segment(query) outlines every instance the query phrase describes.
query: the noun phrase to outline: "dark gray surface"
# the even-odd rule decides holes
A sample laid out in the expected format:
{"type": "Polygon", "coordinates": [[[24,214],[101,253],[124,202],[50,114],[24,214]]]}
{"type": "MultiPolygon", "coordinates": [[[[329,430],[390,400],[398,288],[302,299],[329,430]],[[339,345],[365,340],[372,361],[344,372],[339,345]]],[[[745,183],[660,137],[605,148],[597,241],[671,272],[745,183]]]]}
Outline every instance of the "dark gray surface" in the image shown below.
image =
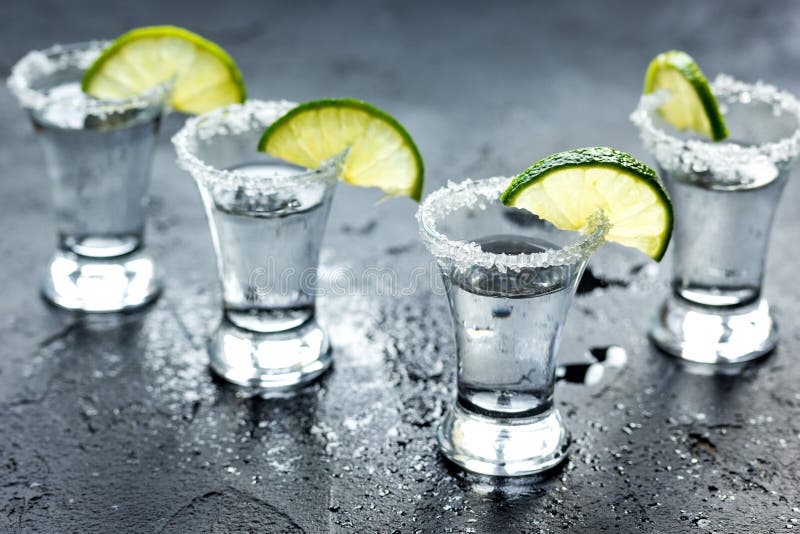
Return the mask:
{"type": "MultiPolygon", "coordinates": [[[[412,296],[379,295],[376,289],[320,298],[320,321],[328,326],[335,345],[336,370],[319,385],[291,400],[246,399],[210,377],[203,342],[220,316],[212,248],[199,198],[191,179],[176,167],[169,138],[184,118],[169,119],[154,162],[149,243],[166,270],[167,291],[154,307],[133,316],[79,319],[47,307],[37,296],[38,275],[54,245],[46,173],[32,131],[10,95],[0,90],[0,213],[2,272],[0,324],[0,532],[323,532],[327,531],[428,532],[646,531],[778,532],[800,527],[800,398],[796,357],[800,343],[796,270],[800,185],[795,178],[787,187],[773,234],[766,289],[782,328],[779,349],[766,363],[733,377],[697,376],[656,352],[644,337],[669,265],[639,269],[645,258],[610,246],[591,262],[594,276],[620,281],[582,293],[575,303],[563,336],[561,362],[581,362],[588,347],[619,344],[629,352],[628,366],[595,386],[560,383],[556,398],[575,439],[566,468],[545,481],[491,481],[450,470],[434,449],[433,426],[450,397],[454,370],[453,345],[445,299],[425,284],[412,296]]],[[[361,6],[270,2],[104,2],[53,2],[3,3],[0,21],[0,65],[5,73],[26,50],[55,43],[114,36],[133,26],[168,22],[184,25],[222,44],[239,61],[252,96],[301,100],[327,96],[355,96],[371,101],[396,115],[416,138],[427,163],[427,192],[451,179],[515,173],[549,152],[586,145],[609,144],[647,159],[626,116],[635,104],[646,64],[655,53],[674,47],[690,50],[711,75],[723,71],[750,80],[761,78],[798,93],[800,89],[800,3],[782,2],[569,2],[507,6],[370,2],[361,6]]],[[[413,203],[403,199],[373,205],[377,193],[341,186],[336,197],[322,255],[323,269],[393,267],[405,281],[414,267],[432,265],[417,237],[413,203]]]]}

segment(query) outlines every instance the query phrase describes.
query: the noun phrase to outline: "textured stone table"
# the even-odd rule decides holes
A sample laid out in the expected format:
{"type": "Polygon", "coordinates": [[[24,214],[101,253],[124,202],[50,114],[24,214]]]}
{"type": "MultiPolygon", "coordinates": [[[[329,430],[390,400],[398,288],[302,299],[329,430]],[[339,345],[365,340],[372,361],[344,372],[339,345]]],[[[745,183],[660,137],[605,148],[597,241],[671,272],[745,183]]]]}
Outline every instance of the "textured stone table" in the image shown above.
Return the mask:
{"type": "MultiPolygon", "coordinates": [[[[564,331],[561,364],[590,363],[590,350],[618,344],[628,353],[624,368],[605,365],[602,380],[592,385],[561,381],[556,398],[575,439],[568,465],[546,480],[498,481],[466,475],[449,467],[435,451],[433,428],[450,396],[455,367],[447,304],[429,271],[414,292],[400,291],[418,266],[430,271],[432,262],[417,239],[413,202],[400,199],[373,205],[379,194],[342,185],[337,193],[322,255],[323,276],[393,268],[397,279],[354,286],[348,295],[324,295],[319,312],[334,340],[336,368],[323,382],[292,399],[246,398],[208,373],[203,341],[220,316],[212,248],[198,194],[189,176],[177,168],[169,138],[184,119],[168,119],[154,162],[149,243],[166,270],[166,293],[153,307],[134,315],[78,318],[46,306],[37,295],[38,274],[54,244],[45,169],[31,130],[9,94],[0,90],[0,274],[0,532],[435,532],[642,531],[777,532],[800,527],[800,390],[797,264],[800,182],[791,180],[777,215],[765,287],[782,327],[781,345],[769,360],[736,376],[702,376],[655,352],[643,335],[665,283],[667,265],[651,266],[640,256],[611,246],[595,257],[564,331]]],[[[674,47],[690,50],[712,75],[721,70],[750,80],[760,78],[800,93],[800,5],[793,2],[672,2],[645,7],[643,2],[560,2],[495,8],[477,3],[369,2],[362,6],[254,1],[248,2],[154,2],[40,2],[4,4],[0,28],[0,65],[5,73],[24,51],[49,44],[112,36],[136,25],[171,22],[189,27],[223,44],[240,63],[252,96],[304,100],[327,96],[353,96],[369,100],[395,114],[415,136],[427,163],[427,192],[451,179],[515,173],[545,154],[579,146],[609,144],[646,158],[627,115],[636,103],[645,66],[653,54],[674,47]]]]}

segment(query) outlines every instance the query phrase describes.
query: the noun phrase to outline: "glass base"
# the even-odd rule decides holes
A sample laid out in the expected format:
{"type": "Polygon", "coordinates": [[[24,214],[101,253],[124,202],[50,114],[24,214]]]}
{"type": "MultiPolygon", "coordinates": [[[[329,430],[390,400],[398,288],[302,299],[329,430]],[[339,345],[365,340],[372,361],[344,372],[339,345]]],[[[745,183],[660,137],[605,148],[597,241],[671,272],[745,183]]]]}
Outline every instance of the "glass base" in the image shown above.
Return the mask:
{"type": "Polygon", "coordinates": [[[330,345],[327,334],[313,319],[298,327],[281,332],[269,333],[262,333],[241,329],[224,318],[209,343],[209,351],[212,370],[223,378],[237,385],[262,389],[279,390],[293,389],[309,383],[324,373],[332,364],[330,345]]]}
{"type": "Polygon", "coordinates": [[[128,254],[113,258],[94,258],[83,256],[64,250],[57,250],[49,263],[43,282],[42,291],[45,298],[56,305],[69,310],[89,312],[115,312],[132,310],[148,304],[157,298],[162,290],[162,283],[154,260],[141,249],[128,254]]]}
{"type": "Polygon", "coordinates": [[[759,358],[769,353],[776,345],[778,337],[777,327],[770,314],[768,303],[763,299],[753,304],[735,308],[713,308],[693,305],[672,295],[662,306],[650,336],[657,346],[667,353],[690,362],[712,364],[738,364],[759,358]]]}
{"type": "Polygon", "coordinates": [[[540,473],[557,466],[567,458],[567,451],[570,441],[570,435],[555,408],[535,417],[520,419],[495,419],[479,415],[468,411],[456,403],[445,416],[437,432],[437,437],[441,451],[451,461],[466,470],[480,474],[496,476],[522,476],[540,473]]]}

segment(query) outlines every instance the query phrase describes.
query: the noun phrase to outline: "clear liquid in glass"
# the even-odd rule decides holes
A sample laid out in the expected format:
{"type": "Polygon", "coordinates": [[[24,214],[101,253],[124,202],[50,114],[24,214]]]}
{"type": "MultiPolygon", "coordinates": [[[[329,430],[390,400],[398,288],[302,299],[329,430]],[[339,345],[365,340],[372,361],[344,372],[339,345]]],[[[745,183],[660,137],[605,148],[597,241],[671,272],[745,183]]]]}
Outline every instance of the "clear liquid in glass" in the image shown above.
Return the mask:
{"type": "MultiPolygon", "coordinates": [[[[531,417],[552,409],[555,374],[555,351],[570,304],[578,269],[577,264],[502,272],[495,267],[489,269],[475,266],[462,273],[453,273],[448,278],[448,295],[453,314],[458,352],[458,402],[471,411],[496,417],[531,417]]],[[[496,235],[474,240],[486,252],[511,254],[543,252],[558,247],[539,238],[508,235],[496,235]]]]}
{"type": "Polygon", "coordinates": [[[724,185],[717,183],[700,173],[687,175],[682,173],[660,170],[672,199],[674,212],[673,258],[674,264],[672,285],[674,293],[679,297],[694,304],[709,306],[746,306],[759,301],[771,225],[777,204],[788,177],[788,169],[784,169],[775,177],[773,168],[764,170],[770,175],[761,180],[755,180],[756,188],[749,184],[735,185],[724,185]]]}
{"type": "MultiPolygon", "coordinates": [[[[257,332],[280,332],[303,325],[314,317],[316,269],[329,203],[321,189],[321,194],[292,195],[247,191],[240,188],[226,192],[218,192],[207,203],[220,264],[219,269],[222,281],[225,318],[238,327],[257,332]]],[[[247,163],[233,168],[253,176],[293,175],[306,170],[287,163],[247,163]]]]}
{"type": "Polygon", "coordinates": [[[87,99],[77,83],[68,83],[50,89],[51,99],[44,108],[31,113],[33,124],[43,149],[53,185],[53,200],[60,247],[85,257],[108,258],[130,253],[142,245],[146,215],[144,207],[148,185],[152,155],[160,124],[161,113],[159,108],[138,108],[95,115],[85,111],[87,99]]]}

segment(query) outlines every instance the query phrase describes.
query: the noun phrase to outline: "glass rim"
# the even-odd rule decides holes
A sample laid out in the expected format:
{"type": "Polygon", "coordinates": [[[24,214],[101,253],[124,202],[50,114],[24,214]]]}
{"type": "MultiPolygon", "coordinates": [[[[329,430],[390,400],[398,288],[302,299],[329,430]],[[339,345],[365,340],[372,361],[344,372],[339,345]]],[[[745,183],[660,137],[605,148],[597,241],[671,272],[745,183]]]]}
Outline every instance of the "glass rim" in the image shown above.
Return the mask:
{"type": "Polygon", "coordinates": [[[778,139],[753,145],[745,145],[727,140],[717,142],[700,139],[681,139],[659,127],[653,120],[653,113],[663,102],[665,95],[660,92],[641,95],[637,106],[629,118],[638,128],[642,142],[661,167],[668,171],[681,170],[687,173],[711,171],[716,179],[725,182],[742,183],[742,169],[746,177],[752,166],[775,165],[796,159],[800,153],[800,103],[794,95],[763,82],[748,83],[720,73],[710,85],[713,93],[720,99],[743,104],[762,103],[772,107],[774,114],[785,113],[795,117],[797,124],[792,134],[778,139]]]}
{"type": "Polygon", "coordinates": [[[499,203],[499,197],[513,178],[499,176],[480,180],[467,179],[458,183],[450,182],[445,186],[429,194],[421,203],[416,214],[420,234],[425,245],[436,258],[453,262],[461,270],[474,266],[488,268],[497,267],[500,271],[568,265],[586,260],[604,241],[611,226],[601,209],[591,216],[584,231],[574,232],[575,240],[557,249],[541,252],[511,255],[484,252],[476,242],[450,238],[438,229],[438,222],[458,209],[471,207],[484,210],[491,201],[499,203]]]}
{"type": "MultiPolygon", "coordinates": [[[[67,44],[56,44],[44,49],[29,51],[12,66],[10,74],[6,80],[6,85],[22,107],[31,111],[39,111],[51,103],[59,100],[40,90],[35,89],[31,86],[35,78],[47,76],[70,67],[86,70],[91,64],[111,42],[107,40],[92,40],[67,44]]],[[[90,113],[104,114],[124,111],[135,108],[145,108],[157,105],[162,107],[167,105],[165,96],[172,90],[173,80],[152,87],[143,93],[129,98],[117,99],[101,99],[86,95],[86,108],[90,113]]]]}
{"type": "MultiPolygon", "coordinates": [[[[284,100],[266,101],[255,99],[249,99],[243,103],[225,106],[201,115],[189,118],[178,132],[171,139],[175,149],[179,166],[190,174],[196,181],[209,186],[221,186],[233,189],[243,187],[263,190],[268,188],[275,189],[296,189],[300,186],[317,184],[322,180],[330,184],[336,182],[349,149],[324,161],[319,168],[300,171],[296,174],[277,176],[262,176],[256,177],[240,171],[219,168],[207,162],[199,155],[198,141],[208,141],[216,137],[241,134],[256,129],[260,132],[296,106],[296,103],[284,100]]],[[[253,151],[254,155],[258,154],[256,146],[254,142],[253,151]]]]}

